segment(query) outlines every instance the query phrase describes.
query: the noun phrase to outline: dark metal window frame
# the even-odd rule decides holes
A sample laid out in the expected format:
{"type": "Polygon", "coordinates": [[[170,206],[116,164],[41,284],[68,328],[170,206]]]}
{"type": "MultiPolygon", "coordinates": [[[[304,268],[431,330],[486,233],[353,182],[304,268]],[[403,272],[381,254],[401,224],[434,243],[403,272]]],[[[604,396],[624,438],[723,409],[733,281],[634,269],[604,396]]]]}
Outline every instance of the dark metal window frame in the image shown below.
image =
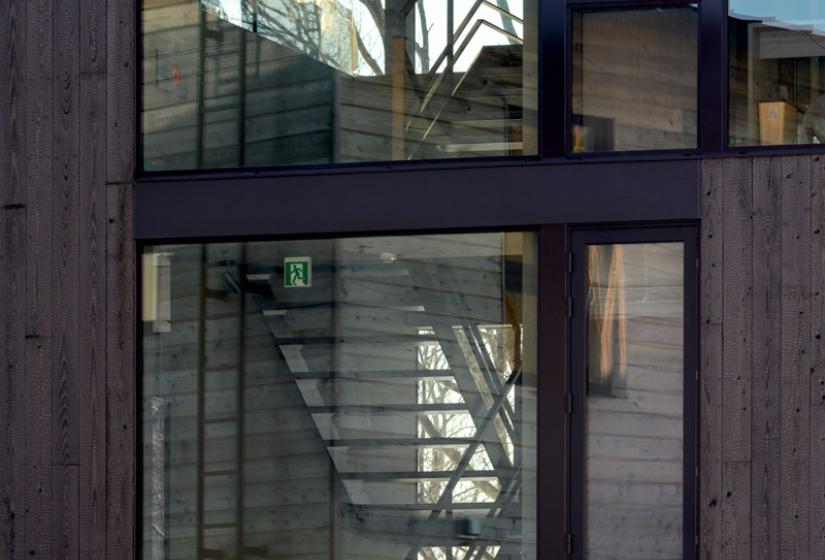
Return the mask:
{"type": "Polygon", "coordinates": [[[578,560],[584,560],[583,542],[586,530],[584,504],[585,432],[586,368],[587,353],[586,342],[586,266],[583,260],[587,246],[595,244],[677,242],[684,243],[684,309],[683,362],[684,377],[683,464],[683,559],[690,560],[698,558],[698,525],[699,405],[698,401],[699,389],[698,358],[699,354],[698,295],[699,270],[698,251],[698,230],[694,225],[616,229],[608,228],[578,229],[571,232],[571,310],[572,316],[570,328],[570,432],[571,436],[569,464],[570,471],[569,500],[571,527],[569,540],[572,557],[578,560]]]}
{"type": "MultiPolygon", "coordinates": [[[[145,175],[137,178],[134,194],[135,239],[143,241],[250,237],[339,235],[455,229],[532,227],[536,224],[565,224],[697,220],[700,216],[699,191],[701,159],[696,155],[685,156],[679,153],[599,154],[582,160],[565,157],[567,106],[566,53],[568,0],[540,0],[539,13],[539,123],[541,155],[532,158],[455,160],[328,165],[302,167],[182,172],[177,174],[145,175]]],[[[570,5],[656,5],[662,0],[602,0],[598,2],[570,1],[570,5]]],[[[705,0],[706,5],[715,5],[723,0],[705,0]]],[[[712,112],[702,112],[702,119],[712,118],[712,112]]],[[[140,2],[135,2],[140,22],[140,2]]]]}
{"type": "MultiPolygon", "coordinates": [[[[775,146],[728,146],[728,99],[729,65],[727,36],[729,0],[572,0],[538,0],[538,110],[537,115],[539,138],[538,154],[527,156],[464,158],[437,160],[340,163],[153,172],[143,171],[141,119],[142,95],[142,63],[135,64],[135,98],[137,110],[135,115],[136,177],[138,184],[217,177],[247,178],[382,172],[390,169],[397,173],[427,170],[490,167],[519,167],[540,164],[590,163],[602,161],[649,161],[722,156],[777,155],[822,152],[825,145],[808,144],[775,146]],[[596,8],[646,7],[683,5],[691,3],[699,3],[699,30],[697,147],[693,149],[573,154],[569,153],[570,121],[570,13],[574,10],[596,8]]],[[[135,43],[136,59],[141,62],[143,54],[141,0],[136,0],[137,39],[135,43]]]]}
{"type": "Polygon", "coordinates": [[[797,155],[813,153],[820,153],[825,151],[825,144],[794,144],[772,145],[730,145],[728,132],[730,127],[730,62],[729,21],[728,12],[729,0],[716,0],[723,5],[722,16],[723,35],[724,39],[720,47],[723,58],[723,71],[719,80],[723,85],[722,98],[723,102],[722,113],[724,135],[722,139],[722,149],[726,155],[756,156],[791,155],[797,155]]]}
{"type": "Polygon", "coordinates": [[[611,158],[618,159],[632,157],[648,157],[665,154],[676,156],[698,156],[702,153],[703,139],[701,132],[703,128],[703,120],[702,93],[703,87],[701,67],[703,17],[704,5],[715,0],[640,0],[567,0],[567,12],[565,18],[568,36],[565,52],[565,81],[567,85],[565,89],[565,143],[564,147],[566,158],[574,160],[589,160],[599,158],[611,158]],[[697,60],[696,93],[697,124],[696,146],[672,149],[627,150],[619,151],[585,152],[577,153],[572,151],[571,145],[573,125],[572,96],[573,84],[573,33],[574,17],[576,13],[599,12],[623,10],[653,10],[659,7],[686,7],[697,4],[697,25],[696,34],[697,60]]]}
{"type": "MultiPolygon", "coordinates": [[[[654,242],[681,241],[685,243],[685,444],[684,557],[688,560],[697,558],[698,538],[698,482],[695,468],[698,462],[698,375],[694,378],[690,373],[698,370],[698,229],[694,220],[621,226],[611,225],[572,227],[565,225],[547,225],[516,228],[437,229],[442,234],[519,230],[537,233],[537,297],[538,361],[537,384],[537,535],[538,559],[581,558],[580,536],[583,528],[581,513],[582,486],[581,473],[584,439],[580,416],[573,413],[583,410],[583,397],[576,389],[586,354],[583,335],[584,299],[576,293],[583,284],[583,267],[576,264],[573,256],[580,255],[585,244],[596,242],[654,242]]],[[[153,239],[137,242],[136,309],[141,310],[142,251],[148,246],[179,242],[196,243],[212,243],[260,240],[283,241],[295,239],[342,237],[335,234],[311,235],[298,234],[252,238],[153,239]]],[[[136,330],[137,372],[135,379],[137,426],[143,426],[142,323],[139,316],[136,330]]],[[[143,463],[143,429],[136,431],[136,493],[142,497],[143,463]]],[[[143,501],[136,500],[135,531],[136,559],[143,555],[143,501]]],[[[369,232],[369,236],[426,233],[435,231],[369,232]]]]}
{"type": "MultiPolygon", "coordinates": [[[[567,517],[567,467],[568,445],[566,404],[568,369],[568,318],[567,311],[568,275],[565,266],[568,248],[568,227],[561,225],[519,228],[519,230],[536,234],[537,267],[537,308],[536,322],[538,346],[536,350],[537,368],[536,390],[537,424],[537,501],[537,558],[566,558],[566,537],[569,525],[567,517]]],[[[142,309],[142,256],[148,247],[178,242],[173,239],[159,239],[136,243],[136,286],[135,303],[138,313],[135,334],[136,361],[135,392],[137,405],[135,409],[137,430],[135,434],[136,508],[134,533],[135,545],[135,558],[143,558],[144,552],[144,483],[144,438],[143,429],[145,418],[143,381],[143,323],[140,313],[142,309]]],[[[313,238],[333,239],[341,236],[330,235],[312,236],[287,236],[241,239],[236,238],[188,239],[186,243],[199,244],[261,240],[272,241],[284,241],[313,238]]],[[[452,234],[483,232],[516,231],[512,228],[492,229],[487,228],[479,230],[442,230],[437,233],[452,234]]],[[[369,236],[395,235],[399,232],[378,232],[369,236]]]]}

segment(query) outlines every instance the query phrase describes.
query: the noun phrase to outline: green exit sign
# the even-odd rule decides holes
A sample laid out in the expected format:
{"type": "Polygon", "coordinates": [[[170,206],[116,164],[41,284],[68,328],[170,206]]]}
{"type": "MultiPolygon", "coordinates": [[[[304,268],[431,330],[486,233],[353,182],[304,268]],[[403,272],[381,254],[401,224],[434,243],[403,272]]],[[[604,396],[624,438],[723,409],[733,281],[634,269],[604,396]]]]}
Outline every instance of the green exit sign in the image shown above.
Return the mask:
{"type": "Polygon", "coordinates": [[[286,257],[284,260],[284,286],[288,288],[306,288],[311,287],[312,279],[312,261],[311,257],[286,257]]]}

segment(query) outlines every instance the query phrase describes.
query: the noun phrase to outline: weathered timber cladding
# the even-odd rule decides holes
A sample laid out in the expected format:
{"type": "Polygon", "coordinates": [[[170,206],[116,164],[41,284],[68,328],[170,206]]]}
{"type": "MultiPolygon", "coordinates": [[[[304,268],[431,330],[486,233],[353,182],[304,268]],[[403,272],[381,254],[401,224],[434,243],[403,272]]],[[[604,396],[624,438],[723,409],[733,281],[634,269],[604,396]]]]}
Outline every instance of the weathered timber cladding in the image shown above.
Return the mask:
{"type": "Polygon", "coordinates": [[[0,277],[0,537],[0,559],[49,558],[112,560],[133,558],[134,504],[134,267],[131,200],[134,159],[134,0],[11,0],[0,2],[0,277]]]}
{"type": "Polygon", "coordinates": [[[703,558],[804,559],[822,557],[825,546],[825,380],[823,373],[823,280],[825,276],[823,190],[825,186],[825,156],[808,155],[791,157],[717,159],[704,162],[703,181],[701,348],[702,381],[701,406],[701,553],[703,558]]]}

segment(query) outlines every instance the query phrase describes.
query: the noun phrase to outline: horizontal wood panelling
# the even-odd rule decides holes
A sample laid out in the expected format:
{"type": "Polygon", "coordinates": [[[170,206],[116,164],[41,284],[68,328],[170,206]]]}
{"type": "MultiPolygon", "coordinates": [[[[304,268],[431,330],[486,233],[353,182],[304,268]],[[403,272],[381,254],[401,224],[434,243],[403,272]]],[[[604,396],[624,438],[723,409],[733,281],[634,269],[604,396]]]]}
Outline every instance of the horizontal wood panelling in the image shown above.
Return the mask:
{"type": "Polygon", "coordinates": [[[825,541],[825,477],[822,465],[825,458],[825,431],[822,329],[822,279],[825,275],[822,235],[823,225],[822,195],[825,178],[822,156],[769,157],[710,160],[703,163],[702,285],[701,512],[701,550],[704,558],[808,559],[821,557],[825,541]]]}

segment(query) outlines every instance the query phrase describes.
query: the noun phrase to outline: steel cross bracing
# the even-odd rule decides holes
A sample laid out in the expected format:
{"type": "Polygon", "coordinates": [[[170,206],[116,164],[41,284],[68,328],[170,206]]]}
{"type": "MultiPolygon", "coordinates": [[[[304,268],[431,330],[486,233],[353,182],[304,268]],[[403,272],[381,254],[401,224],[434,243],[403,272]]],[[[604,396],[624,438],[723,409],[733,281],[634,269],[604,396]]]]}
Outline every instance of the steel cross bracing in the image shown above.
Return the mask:
{"type": "MultiPolygon", "coordinates": [[[[344,447],[406,446],[417,449],[427,446],[451,446],[459,451],[451,471],[428,472],[417,470],[401,471],[339,472],[336,464],[336,475],[346,496],[340,498],[356,517],[371,511],[408,511],[411,518],[392,530],[390,521],[384,521],[384,528],[409,546],[406,559],[418,558],[422,549],[441,546],[467,546],[466,559],[481,559],[490,545],[499,547],[497,558],[516,557],[520,534],[519,498],[522,486],[519,411],[509,399],[510,392],[517,390],[521,379],[521,369],[508,372],[498,371],[478,325],[466,317],[467,303],[450,267],[430,262],[398,262],[391,265],[403,269],[411,284],[405,288],[405,301],[420,300],[416,312],[408,311],[418,323],[431,326],[426,334],[296,336],[295,325],[303,311],[346,307],[347,302],[335,300],[293,302],[276,300],[276,283],[281,277],[280,269],[246,268],[239,270],[241,287],[251,296],[264,318],[278,350],[278,368],[283,368],[297,384],[321,380],[376,380],[398,378],[449,379],[463,398],[458,403],[378,404],[330,404],[306,403],[306,414],[409,414],[426,434],[410,434],[416,437],[381,439],[336,438],[324,434],[313,417],[319,438],[323,439],[334,465],[333,449],[344,447]],[[448,365],[447,369],[430,370],[412,369],[381,371],[300,371],[290,366],[287,352],[301,352],[306,348],[332,347],[347,344],[437,344],[448,365]],[[412,502],[387,504],[359,503],[348,492],[348,486],[354,482],[415,481],[444,480],[438,499],[431,503],[412,502]],[[463,437],[441,437],[426,413],[453,412],[467,414],[472,422],[471,434],[463,437]],[[454,503],[453,494],[461,481],[495,480],[499,492],[490,502],[454,503]],[[482,512],[482,533],[469,537],[457,537],[455,527],[465,512],[482,512]],[[487,454],[492,468],[480,471],[471,467],[472,460],[480,450],[487,454]],[[415,289],[422,285],[433,285],[435,277],[445,289],[441,294],[415,289]],[[407,528],[411,522],[420,529],[418,537],[407,528]],[[513,449],[509,454],[504,443],[507,439],[513,449]],[[457,519],[452,525],[443,522],[451,518],[457,519]],[[430,512],[424,520],[420,512],[430,512]]],[[[348,265],[327,265],[319,263],[318,270],[332,275],[348,265]]],[[[359,272],[368,274],[372,263],[358,263],[359,272]]],[[[386,271],[387,263],[374,264],[386,271]]]]}

